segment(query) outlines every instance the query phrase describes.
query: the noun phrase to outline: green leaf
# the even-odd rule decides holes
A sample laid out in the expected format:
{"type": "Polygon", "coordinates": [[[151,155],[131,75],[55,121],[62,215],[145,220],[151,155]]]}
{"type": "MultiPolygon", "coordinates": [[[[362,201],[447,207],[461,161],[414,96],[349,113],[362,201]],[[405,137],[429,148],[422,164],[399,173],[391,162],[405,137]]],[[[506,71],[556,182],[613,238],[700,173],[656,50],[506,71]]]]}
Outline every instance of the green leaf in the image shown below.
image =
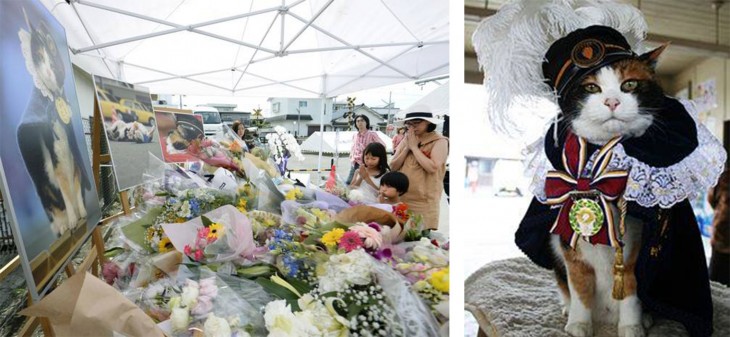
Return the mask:
{"type": "Polygon", "coordinates": [[[263,277],[268,278],[279,270],[273,265],[268,263],[262,262],[253,265],[240,267],[236,269],[236,274],[237,276],[249,279],[255,279],[259,277],[263,277]]]}
{"type": "Polygon", "coordinates": [[[104,256],[107,258],[111,258],[116,256],[124,252],[124,249],[121,247],[114,247],[105,251],[104,256]]]}
{"type": "Polygon", "coordinates": [[[213,223],[210,219],[204,216],[201,216],[201,219],[204,227],[206,227],[206,228],[212,225],[213,223]]]}
{"type": "Polygon", "coordinates": [[[347,310],[347,316],[348,320],[349,320],[358,315],[364,308],[363,306],[357,305],[353,303],[354,304],[350,304],[347,310]]]}
{"type": "Polygon", "coordinates": [[[151,208],[142,218],[121,228],[123,234],[126,238],[150,252],[154,252],[145,242],[146,229],[152,225],[157,217],[161,214],[163,210],[162,207],[151,208]]]}
{"type": "Polygon", "coordinates": [[[285,280],[300,293],[303,294],[310,292],[313,288],[307,283],[298,279],[290,277],[284,277],[285,280]]]}
{"type": "Polygon", "coordinates": [[[288,289],[273,282],[265,278],[260,277],[255,280],[258,284],[262,286],[268,293],[286,301],[291,307],[293,311],[300,311],[297,301],[299,297],[288,289]]]}

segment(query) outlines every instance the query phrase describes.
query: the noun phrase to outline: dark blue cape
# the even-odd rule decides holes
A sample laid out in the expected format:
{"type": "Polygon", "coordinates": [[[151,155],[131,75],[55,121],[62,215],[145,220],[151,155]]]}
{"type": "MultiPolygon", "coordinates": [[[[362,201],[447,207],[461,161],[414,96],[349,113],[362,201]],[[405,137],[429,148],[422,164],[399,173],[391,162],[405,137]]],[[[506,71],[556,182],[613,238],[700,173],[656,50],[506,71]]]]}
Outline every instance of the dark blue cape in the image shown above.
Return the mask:
{"type": "MultiPolygon", "coordinates": [[[[692,337],[703,337],[712,335],[712,322],[713,312],[708,273],[701,236],[693,211],[687,199],[666,210],[656,206],[647,209],[634,202],[628,202],[628,214],[643,221],[642,243],[635,270],[638,285],[637,293],[645,309],[682,323],[692,337]]],[[[698,147],[696,124],[682,104],[672,98],[666,98],[661,111],[655,115],[654,123],[643,136],[620,141],[626,154],[652,167],[665,167],[678,163],[698,147]]],[[[554,268],[555,258],[550,247],[550,228],[558,214],[558,209],[553,209],[534,198],[515,235],[515,243],[531,260],[540,266],[549,269],[554,268]]],[[[547,157],[556,170],[565,170],[560,156],[565,139],[567,123],[558,123],[559,136],[557,148],[554,143],[552,129],[548,130],[544,146],[547,157]]],[[[599,147],[591,144],[588,153],[595,151],[599,147]]]]}

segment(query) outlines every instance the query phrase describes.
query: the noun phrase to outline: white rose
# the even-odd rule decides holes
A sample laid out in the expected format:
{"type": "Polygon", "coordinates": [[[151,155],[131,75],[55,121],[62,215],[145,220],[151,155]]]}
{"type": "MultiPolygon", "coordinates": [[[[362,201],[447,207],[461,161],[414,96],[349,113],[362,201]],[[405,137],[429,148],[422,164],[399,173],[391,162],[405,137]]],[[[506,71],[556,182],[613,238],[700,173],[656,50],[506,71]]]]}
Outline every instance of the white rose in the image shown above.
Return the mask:
{"type": "Polygon", "coordinates": [[[188,308],[183,308],[177,307],[172,309],[170,318],[172,327],[174,331],[186,331],[188,327],[189,321],[189,317],[190,319],[188,308]]]}
{"type": "Polygon", "coordinates": [[[216,317],[212,312],[206,320],[203,327],[204,331],[206,337],[231,337],[231,329],[226,319],[220,317],[216,317]]]}
{"type": "Polygon", "coordinates": [[[199,295],[199,288],[197,287],[191,286],[187,286],[183,288],[183,291],[181,295],[181,304],[186,307],[191,308],[197,303],[197,298],[199,295]]]}

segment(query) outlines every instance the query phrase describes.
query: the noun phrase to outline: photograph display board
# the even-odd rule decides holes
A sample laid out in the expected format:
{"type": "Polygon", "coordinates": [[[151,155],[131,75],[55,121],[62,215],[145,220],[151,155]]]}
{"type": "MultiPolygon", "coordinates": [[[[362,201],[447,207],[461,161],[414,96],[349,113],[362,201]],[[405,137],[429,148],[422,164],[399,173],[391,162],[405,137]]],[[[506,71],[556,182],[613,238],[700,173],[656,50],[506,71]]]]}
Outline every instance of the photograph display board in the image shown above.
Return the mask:
{"type": "Polygon", "coordinates": [[[169,163],[190,162],[199,161],[199,159],[189,154],[187,150],[191,142],[195,140],[201,140],[205,137],[202,117],[198,115],[182,113],[176,113],[157,111],[155,112],[158,127],[158,131],[162,139],[160,142],[164,161],[169,163]]]}
{"type": "Polygon", "coordinates": [[[0,1],[0,65],[0,184],[10,215],[14,238],[19,251],[29,291],[35,300],[47,291],[49,282],[85,240],[101,218],[99,203],[84,135],[69,52],[63,27],[39,1],[0,1]]]}
{"type": "Polygon", "coordinates": [[[144,183],[143,175],[147,169],[147,160],[149,152],[161,159],[160,139],[157,133],[156,119],[153,109],[148,89],[123,82],[94,75],[94,80],[97,102],[103,118],[105,133],[119,190],[125,190],[144,183]]]}

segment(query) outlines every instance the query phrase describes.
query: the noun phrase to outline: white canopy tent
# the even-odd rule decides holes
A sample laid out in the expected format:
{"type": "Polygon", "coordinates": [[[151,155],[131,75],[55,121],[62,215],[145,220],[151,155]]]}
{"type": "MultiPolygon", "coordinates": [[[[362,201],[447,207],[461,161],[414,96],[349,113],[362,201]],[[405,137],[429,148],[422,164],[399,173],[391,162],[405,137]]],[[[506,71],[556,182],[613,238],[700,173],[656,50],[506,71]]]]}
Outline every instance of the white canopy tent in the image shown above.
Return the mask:
{"type": "Polygon", "coordinates": [[[431,108],[431,112],[436,116],[441,116],[449,114],[449,82],[442,84],[437,88],[417,101],[407,108],[398,112],[395,118],[404,118],[407,113],[412,112],[416,112],[417,107],[425,105],[431,108]]]}
{"type": "Polygon", "coordinates": [[[177,94],[298,97],[330,97],[349,92],[440,75],[448,73],[448,2],[441,0],[409,1],[390,0],[372,1],[316,0],[257,0],[251,1],[229,0],[208,1],[202,0],[126,0],[71,0],[70,4],[57,0],[42,0],[65,27],[74,63],[89,72],[148,87],[154,93],[177,94]]]}
{"type": "MultiPolygon", "coordinates": [[[[448,1],[438,0],[409,1],[395,0],[366,1],[322,0],[216,0],[126,0],[41,0],[65,28],[74,63],[88,72],[147,87],[154,93],[169,94],[298,97],[333,97],[344,93],[447,74],[449,70],[448,51],[449,22],[448,1]]],[[[323,102],[321,113],[326,109],[323,102]]]]}

